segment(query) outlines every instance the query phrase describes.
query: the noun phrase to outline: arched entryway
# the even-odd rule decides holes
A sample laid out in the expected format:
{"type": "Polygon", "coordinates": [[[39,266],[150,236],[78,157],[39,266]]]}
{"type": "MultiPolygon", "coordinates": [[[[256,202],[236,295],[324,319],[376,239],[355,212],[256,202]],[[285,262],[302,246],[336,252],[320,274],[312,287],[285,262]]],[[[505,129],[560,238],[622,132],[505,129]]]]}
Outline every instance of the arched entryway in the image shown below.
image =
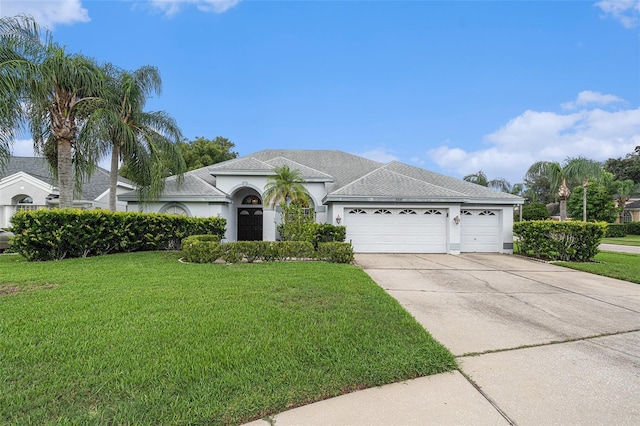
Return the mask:
{"type": "Polygon", "coordinates": [[[262,201],[258,194],[254,193],[243,196],[240,205],[237,210],[237,241],[259,241],[263,240],[263,216],[262,201]]]}

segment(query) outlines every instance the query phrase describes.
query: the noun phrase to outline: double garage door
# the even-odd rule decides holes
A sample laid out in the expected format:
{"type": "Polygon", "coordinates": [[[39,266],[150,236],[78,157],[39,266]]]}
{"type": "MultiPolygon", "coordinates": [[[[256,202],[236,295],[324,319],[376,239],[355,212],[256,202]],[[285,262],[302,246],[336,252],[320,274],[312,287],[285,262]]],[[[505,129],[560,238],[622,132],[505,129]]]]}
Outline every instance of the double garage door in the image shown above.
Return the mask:
{"type": "MultiPolygon", "coordinates": [[[[404,253],[447,253],[447,209],[383,208],[354,208],[345,210],[345,224],[347,228],[347,241],[352,241],[355,252],[404,253]]],[[[498,252],[499,226],[499,217],[497,212],[488,210],[462,210],[461,215],[461,252],[498,252]]]]}

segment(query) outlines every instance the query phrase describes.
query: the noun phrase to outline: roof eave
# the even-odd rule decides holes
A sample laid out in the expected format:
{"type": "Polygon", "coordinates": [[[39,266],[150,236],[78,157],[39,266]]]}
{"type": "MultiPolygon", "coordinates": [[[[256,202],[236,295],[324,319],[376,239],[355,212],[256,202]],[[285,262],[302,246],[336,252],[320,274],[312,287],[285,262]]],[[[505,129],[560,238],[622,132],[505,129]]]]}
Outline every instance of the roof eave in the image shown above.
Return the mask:
{"type": "MultiPolygon", "coordinates": [[[[151,202],[173,202],[177,201],[184,202],[210,202],[227,203],[231,203],[234,201],[226,196],[219,195],[213,196],[183,195],[174,195],[172,196],[162,196],[150,201],[151,202]]],[[[123,201],[138,202],[142,202],[138,196],[126,194],[118,196],[118,200],[123,201]]]]}

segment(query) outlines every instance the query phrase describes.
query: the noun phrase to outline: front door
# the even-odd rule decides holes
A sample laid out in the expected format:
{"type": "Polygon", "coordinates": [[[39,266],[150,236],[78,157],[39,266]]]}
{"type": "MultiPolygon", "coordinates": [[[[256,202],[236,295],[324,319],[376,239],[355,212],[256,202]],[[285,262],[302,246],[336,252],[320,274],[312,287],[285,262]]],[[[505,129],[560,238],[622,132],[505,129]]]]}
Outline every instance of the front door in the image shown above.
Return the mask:
{"type": "Polygon", "coordinates": [[[261,208],[238,208],[238,220],[237,241],[259,241],[263,240],[263,212],[261,208]]]}

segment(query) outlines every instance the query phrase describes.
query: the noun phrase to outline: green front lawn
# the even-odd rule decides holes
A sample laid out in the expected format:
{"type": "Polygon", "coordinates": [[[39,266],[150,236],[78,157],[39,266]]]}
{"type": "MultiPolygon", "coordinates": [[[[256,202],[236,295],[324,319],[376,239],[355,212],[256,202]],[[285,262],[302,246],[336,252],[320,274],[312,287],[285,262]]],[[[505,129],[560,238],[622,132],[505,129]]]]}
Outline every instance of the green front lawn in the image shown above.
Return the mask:
{"type": "Polygon", "coordinates": [[[628,235],[624,237],[603,238],[602,243],[610,244],[614,244],[634,246],[640,246],[640,235],[628,235]]]}
{"type": "Polygon", "coordinates": [[[556,264],[578,270],[619,279],[636,283],[640,283],[640,255],[636,254],[618,253],[603,251],[596,255],[594,263],[562,262],[557,262],[556,264]]]}
{"type": "Polygon", "coordinates": [[[150,252],[30,264],[13,255],[0,256],[0,424],[236,424],[346,392],[457,368],[454,357],[430,336],[403,308],[356,266],[316,262],[221,265],[178,264],[178,254],[150,252]]]}

